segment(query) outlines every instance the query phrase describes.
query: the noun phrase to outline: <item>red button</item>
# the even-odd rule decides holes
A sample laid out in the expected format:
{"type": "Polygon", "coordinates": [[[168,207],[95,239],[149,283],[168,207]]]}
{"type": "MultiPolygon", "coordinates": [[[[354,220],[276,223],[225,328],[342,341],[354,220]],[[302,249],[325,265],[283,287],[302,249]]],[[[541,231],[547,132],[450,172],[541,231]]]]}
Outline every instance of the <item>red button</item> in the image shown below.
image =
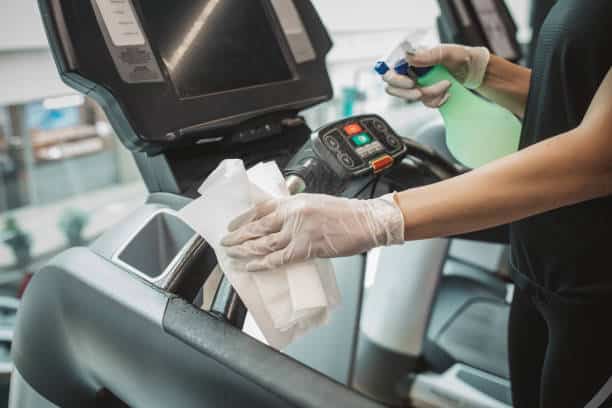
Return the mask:
{"type": "Polygon", "coordinates": [[[372,168],[375,174],[382,171],[389,167],[393,164],[394,160],[391,156],[387,155],[384,155],[370,162],[372,168]]]}
{"type": "Polygon", "coordinates": [[[352,136],[363,132],[363,128],[358,124],[356,123],[352,123],[347,125],[344,127],[344,130],[348,136],[352,136]]]}

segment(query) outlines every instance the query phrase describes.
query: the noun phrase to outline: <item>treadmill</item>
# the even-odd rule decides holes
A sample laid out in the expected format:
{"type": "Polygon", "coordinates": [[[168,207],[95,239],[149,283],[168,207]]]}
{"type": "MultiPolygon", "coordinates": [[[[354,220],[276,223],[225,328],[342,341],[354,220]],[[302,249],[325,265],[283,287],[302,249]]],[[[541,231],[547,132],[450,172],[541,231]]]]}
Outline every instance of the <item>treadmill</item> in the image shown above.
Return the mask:
{"type": "MultiPolygon", "coordinates": [[[[73,248],[59,255],[34,276],[22,301],[13,342],[14,369],[10,399],[10,407],[179,407],[224,406],[306,407],[453,406],[506,407],[507,381],[497,376],[488,353],[479,362],[463,357],[475,350],[456,336],[469,330],[483,313],[498,323],[495,307],[482,308],[480,293],[471,293],[470,306],[438,291],[439,261],[447,251],[446,240],[435,240],[376,250],[369,254],[333,260],[344,302],[329,324],[308,334],[281,352],[271,348],[248,327],[248,311],[218,268],[213,249],[175,214],[197,196],[197,188],[224,158],[241,158],[247,166],[274,159],[284,171],[291,192],[316,192],[363,198],[453,177],[465,170],[431,149],[396,134],[380,115],[349,117],[312,132],[299,112],[332,98],[332,90],[324,59],[333,44],[310,0],[189,0],[171,5],[161,0],[38,0],[41,13],[58,70],[65,83],[96,100],[103,107],[119,138],[132,152],[150,193],[146,203],[86,248],[73,248]],[[394,283],[384,276],[406,270],[398,256],[410,263],[414,276],[405,293],[389,292],[387,300],[398,300],[402,317],[371,308],[377,297],[364,292],[362,282],[370,270],[378,270],[377,282],[394,283]],[[382,348],[361,338],[370,333],[373,321],[409,321],[408,340],[412,354],[394,353],[401,358],[392,366],[378,355],[382,348]],[[427,354],[428,329],[439,332],[432,341],[442,346],[427,354]]],[[[379,334],[392,326],[375,327],[379,334]]],[[[399,333],[388,330],[390,339],[399,333]]]]}

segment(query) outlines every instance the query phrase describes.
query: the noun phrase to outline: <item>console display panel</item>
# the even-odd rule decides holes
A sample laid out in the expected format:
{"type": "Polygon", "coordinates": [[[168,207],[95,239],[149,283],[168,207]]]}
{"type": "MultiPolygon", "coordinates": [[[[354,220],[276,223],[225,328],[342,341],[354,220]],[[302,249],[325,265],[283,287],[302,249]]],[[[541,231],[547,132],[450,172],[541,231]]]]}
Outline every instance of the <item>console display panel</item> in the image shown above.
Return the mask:
{"type": "Polygon", "coordinates": [[[277,82],[293,80],[293,73],[270,22],[270,16],[262,0],[184,0],[170,3],[166,0],[147,0],[139,2],[153,47],[158,51],[180,98],[189,98],[277,82]]]}

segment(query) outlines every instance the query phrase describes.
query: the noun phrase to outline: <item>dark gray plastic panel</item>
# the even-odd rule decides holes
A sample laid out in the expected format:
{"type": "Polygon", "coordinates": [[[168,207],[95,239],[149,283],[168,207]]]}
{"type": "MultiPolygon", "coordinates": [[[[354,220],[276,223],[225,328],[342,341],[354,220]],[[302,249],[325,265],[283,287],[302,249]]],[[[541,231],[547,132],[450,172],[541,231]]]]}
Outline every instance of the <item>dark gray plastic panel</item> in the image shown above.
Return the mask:
{"type": "MultiPolygon", "coordinates": [[[[166,353],[171,345],[169,339],[159,335],[167,298],[162,292],[84,248],[76,248],[68,251],[53,259],[50,264],[35,274],[22,301],[13,344],[13,356],[16,367],[27,382],[39,393],[59,406],[92,406],[96,391],[105,386],[120,394],[128,392],[137,400],[149,398],[138,387],[162,387],[162,379],[152,373],[161,372],[164,366],[157,355],[166,353]],[[128,391],[130,384],[136,388],[128,391]]],[[[172,386],[167,390],[172,394],[172,386]]]]}

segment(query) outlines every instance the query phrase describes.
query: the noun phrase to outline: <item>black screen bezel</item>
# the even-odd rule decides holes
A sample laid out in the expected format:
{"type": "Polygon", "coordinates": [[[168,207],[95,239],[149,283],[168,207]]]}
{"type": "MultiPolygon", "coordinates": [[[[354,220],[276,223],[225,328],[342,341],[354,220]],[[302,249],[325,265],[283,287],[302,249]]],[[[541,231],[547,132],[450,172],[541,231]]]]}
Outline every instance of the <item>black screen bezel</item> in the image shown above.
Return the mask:
{"type": "MultiPolygon", "coordinates": [[[[163,81],[143,83],[128,83],[122,79],[105,38],[104,24],[97,16],[94,7],[94,0],[40,0],[43,19],[55,61],[62,79],[71,87],[90,96],[100,103],[124,145],[132,151],[157,154],[167,150],[202,142],[205,138],[231,135],[232,130],[248,120],[271,114],[286,112],[293,115],[300,111],[331,99],[333,92],[325,60],[332,46],[332,41],[310,0],[293,1],[314,50],[314,59],[295,64],[296,79],[195,98],[180,99],[166,73],[162,73],[163,81]]],[[[280,22],[269,0],[262,0],[267,3],[266,7],[273,12],[271,22],[276,33],[282,33],[281,47],[289,48],[280,22]]],[[[140,20],[139,0],[131,0],[140,20]]]]}
{"type": "Polygon", "coordinates": [[[187,96],[181,94],[172,75],[164,62],[157,44],[151,41],[151,29],[146,20],[139,0],[135,0],[134,3],[137,15],[140,20],[151,47],[161,68],[164,78],[172,84],[176,97],[181,100],[199,99],[220,94],[228,94],[237,93],[247,89],[271,86],[271,85],[296,81],[300,79],[296,62],[291,52],[289,45],[285,36],[281,29],[280,22],[271,5],[268,1],[260,0],[248,0],[251,1],[258,1],[263,9],[266,17],[272,28],[273,33],[279,46],[284,60],[291,74],[291,78],[267,83],[248,86],[226,90],[187,96]]]}

